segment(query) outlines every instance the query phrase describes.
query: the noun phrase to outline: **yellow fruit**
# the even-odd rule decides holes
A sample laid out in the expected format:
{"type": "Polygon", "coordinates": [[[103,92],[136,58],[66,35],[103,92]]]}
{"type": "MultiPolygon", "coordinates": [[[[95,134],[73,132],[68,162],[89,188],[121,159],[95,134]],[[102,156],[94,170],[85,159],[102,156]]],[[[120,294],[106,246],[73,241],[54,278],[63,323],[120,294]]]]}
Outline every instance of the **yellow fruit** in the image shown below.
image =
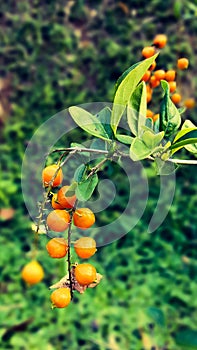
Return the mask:
{"type": "Polygon", "coordinates": [[[42,267],[38,261],[34,260],[25,265],[22,270],[21,275],[23,280],[28,284],[33,285],[40,282],[43,278],[44,276],[44,272],[42,267]]]}

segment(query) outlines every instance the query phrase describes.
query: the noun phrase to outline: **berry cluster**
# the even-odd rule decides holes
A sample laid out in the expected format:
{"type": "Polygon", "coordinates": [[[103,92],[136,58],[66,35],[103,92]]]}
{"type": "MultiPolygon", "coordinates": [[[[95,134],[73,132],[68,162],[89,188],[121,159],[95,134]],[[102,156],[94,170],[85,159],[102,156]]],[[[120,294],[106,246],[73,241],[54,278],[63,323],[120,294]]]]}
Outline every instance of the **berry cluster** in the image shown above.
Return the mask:
{"type": "MultiPolygon", "coordinates": [[[[177,84],[176,79],[177,73],[175,69],[166,70],[162,69],[155,70],[156,66],[156,62],[153,63],[149,69],[145,73],[142,79],[146,84],[147,94],[147,101],[148,105],[152,100],[153,90],[160,85],[160,80],[165,80],[168,82],[171,95],[171,99],[174,104],[179,105],[182,99],[181,94],[177,90],[177,84]]],[[[165,47],[167,42],[167,36],[163,34],[159,34],[155,36],[153,41],[153,45],[144,47],[142,51],[142,55],[144,58],[148,58],[152,56],[156,53],[158,49],[161,49],[165,47]]],[[[184,70],[188,68],[189,64],[189,60],[184,57],[177,59],[177,69],[184,70]]],[[[193,98],[189,98],[184,101],[184,106],[189,109],[195,107],[195,101],[193,98]]],[[[159,119],[159,114],[154,114],[149,108],[147,111],[147,118],[151,118],[153,122],[159,119]]]]}
{"type": "MultiPolygon", "coordinates": [[[[65,232],[68,228],[68,235],[67,239],[60,237],[55,237],[49,240],[46,245],[46,249],[50,257],[58,259],[61,258],[68,257],[68,275],[65,276],[57,283],[49,288],[55,289],[51,295],[52,307],[63,308],[69,305],[72,298],[73,292],[75,289],[81,293],[88,287],[95,287],[99,282],[101,278],[101,275],[97,273],[95,267],[88,263],[77,263],[71,264],[71,255],[70,251],[72,243],[75,252],[79,258],[87,259],[94,255],[97,250],[96,247],[96,242],[93,238],[84,236],[73,242],[71,242],[71,225],[73,224],[77,227],[83,230],[91,227],[95,222],[95,214],[88,208],[77,208],[77,200],[76,195],[68,194],[69,186],[62,186],[57,193],[52,193],[50,189],[61,186],[63,179],[63,173],[61,168],[58,165],[54,164],[43,169],[42,176],[43,185],[47,188],[49,188],[48,194],[50,194],[52,210],[48,215],[46,219],[46,222],[48,229],[58,232],[65,232]]],[[[25,266],[22,271],[22,278],[30,285],[40,282],[44,276],[43,270],[40,264],[36,261],[32,261],[25,266]]]]}

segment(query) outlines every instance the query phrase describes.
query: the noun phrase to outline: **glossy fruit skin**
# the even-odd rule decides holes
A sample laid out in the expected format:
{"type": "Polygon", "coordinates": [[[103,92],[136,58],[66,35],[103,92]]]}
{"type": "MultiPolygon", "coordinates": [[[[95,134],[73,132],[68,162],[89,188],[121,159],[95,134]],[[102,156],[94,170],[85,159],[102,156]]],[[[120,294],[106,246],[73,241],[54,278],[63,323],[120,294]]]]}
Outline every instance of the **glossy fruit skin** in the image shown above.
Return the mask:
{"type": "Polygon", "coordinates": [[[79,208],[74,212],[73,217],[74,225],[82,229],[86,229],[92,226],[95,222],[95,216],[93,212],[88,208],[79,208]]]}
{"type": "Polygon", "coordinates": [[[155,121],[158,120],[160,115],[158,114],[154,114],[152,118],[153,122],[157,122],[155,121]]]}
{"type": "Polygon", "coordinates": [[[191,109],[195,107],[195,99],[193,98],[189,98],[184,101],[184,106],[189,109],[191,109]]]}
{"type": "Polygon", "coordinates": [[[153,76],[150,78],[150,85],[152,88],[156,88],[160,83],[160,81],[155,78],[157,77],[153,76]]]}
{"type": "Polygon", "coordinates": [[[60,205],[62,208],[66,208],[68,209],[73,208],[74,205],[76,201],[76,197],[75,195],[71,196],[66,196],[66,192],[67,192],[70,186],[64,186],[58,191],[57,196],[57,200],[60,205]]]}
{"type": "Polygon", "coordinates": [[[32,261],[26,264],[23,268],[21,274],[22,278],[27,284],[32,285],[39,283],[44,277],[44,271],[42,267],[38,261],[34,260],[32,260],[32,261]]]}
{"type": "Polygon", "coordinates": [[[153,71],[155,69],[156,65],[156,61],[155,60],[149,68],[150,71],[153,71]]]}
{"type": "MultiPolygon", "coordinates": [[[[49,184],[58,168],[58,165],[54,164],[53,165],[47,166],[47,167],[43,169],[42,174],[42,180],[45,187],[49,186],[49,184]]],[[[62,183],[63,179],[63,174],[62,169],[59,169],[56,176],[54,180],[53,179],[52,187],[56,187],[60,185],[62,183]]]]}
{"type": "Polygon", "coordinates": [[[48,216],[46,222],[49,228],[50,229],[56,232],[61,232],[65,231],[68,227],[70,221],[70,217],[69,213],[64,210],[56,209],[52,211],[51,211],[48,216]]]}
{"type": "Polygon", "coordinates": [[[68,306],[71,300],[71,296],[70,289],[66,287],[61,287],[63,288],[59,288],[52,292],[52,293],[50,297],[53,307],[59,308],[63,308],[68,306]]]}
{"type": "Polygon", "coordinates": [[[150,78],[151,72],[148,70],[147,70],[142,78],[142,81],[147,82],[150,78]]]}
{"type": "Polygon", "coordinates": [[[83,286],[88,285],[92,283],[96,280],[96,271],[95,267],[90,264],[86,263],[84,263],[76,266],[75,271],[75,277],[78,283],[83,286]]]}
{"type": "Polygon", "coordinates": [[[148,47],[144,47],[142,51],[142,55],[144,58],[148,58],[153,56],[155,53],[155,48],[152,46],[146,46],[148,47]]]}
{"type": "Polygon", "coordinates": [[[176,89],[176,81],[169,81],[168,85],[169,84],[170,93],[173,93],[176,89]]]}
{"type": "Polygon", "coordinates": [[[170,81],[174,81],[176,76],[176,74],[175,70],[168,70],[165,75],[165,80],[169,82],[170,81]]]}
{"type": "Polygon", "coordinates": [[[74,247],[76,253],[80,258],[87,259],[94,255],[97,250],[96,247],[96,242],[93,238],[89,237],[81,237],[75,242],[74,247]]]}
{"type": "Polygon", "coordinates": [[[189,60],[186,58],[181,58],[177,60],[177,68],[181,70],[187,69],[189,65],[189,60]]]}
{"type": "Polygon", "coordinates": [[[175,104],[179,104],[181,100],[181,95],[178,93],[174,93],[171,97],[172,102],[175,104]]]}
{"type": "Polygon", "coordinates": [[[165,74],[166,74],[164,70],[160,69],[161,70],[156,70],[154,73],[155,78],[158,80],[166,79],[165,78],[165,74]]]}
{"type": "Polygon", "coordinates": [[[51,203],[53,209],[64,209],[62,207],[58,202],[57,197],[57,193],[55,193],[52,198],[51,203]]]}
{"type": "Polygon", "coordinates": [[[147,109],[146,114],[147,119],[148,118],[152,118],[154,114],[150,109],[147,109]]]}
{"type": "Polygon", "coordinates": [[[153,42],[153,44],[157,47],[161,49],[162,48],[166,46],[167,40],[167,36],[164,34],[157,34],[154,39],[153,42]]]}
{"type": "Polygon", "coordinates": [[[53,258],[61,258],[65,257],[68,251],[68,246],[67,242],[64,238],[60,238],[56,237],[58,238],[53,238],[47,243],[46,248],[48,252],[49,255],[53,258]]]}

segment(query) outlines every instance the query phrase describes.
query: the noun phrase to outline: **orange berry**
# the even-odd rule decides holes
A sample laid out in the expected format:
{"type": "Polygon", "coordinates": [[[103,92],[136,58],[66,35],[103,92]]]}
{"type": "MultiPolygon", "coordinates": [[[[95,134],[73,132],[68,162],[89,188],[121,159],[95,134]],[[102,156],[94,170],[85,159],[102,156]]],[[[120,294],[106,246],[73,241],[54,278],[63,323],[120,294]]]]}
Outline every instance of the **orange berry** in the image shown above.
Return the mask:
{"type": "Polygon", "coordinates": [[[160,83],[160,81],[155,78],[157,77],[153,76],[150,78],[150,85],[152,88],[156,88],[160,83]]]}
{"type": "Polygon", "coordinates": [[[63,288],[59,288],[52,292],[51,296],[50,297],[53,307],[62,308],[67,307],[69,304],[71,300],[71,296],[70,289],[66,287],[61,287],[63,288]]]}
{"type": "Polygon", "coordinates": [[[183,70],[188,68],[189,64],[189,60],[186,58],[181,58],[177,60],[177,65],[178,69],[183,70]]]}
{"type": "Polygon", "coordinates": [[[88,208],[79,208],[74,212],[73,217],[74,225],[82,229],[86,229],[92,226],[95,222],[95,216],[93,212],[88,208]]]}
{"type": "Polygon", "coordinates": [[[144,47],[142,51],[142,56],[146,58],[152,57],[155,53],[155,48],[152,46],[146,46],[148,47],[144,47]]]}
{"type": "Polygon", "coordinates": [[[51,204],[53,209],[64,209],[62,207],[58,202],[57,198],[57,194],[54,194],[52,198],[51,204]]]}
{"type": "Polygon", "coordinates": [[[153,122],[157,122],[155,121],[158,120],[160,115],[158,114],[154,114],[152,118],[153,122]]]}
{"type": "Polygon", "coordinates": [[[75,277],[77,281],[80,285],[88,285],[92,283],[96,280],[96,271],[95,267],[90,264],[86,263],[84,263],[76,266],[75,271],[75,277]]]}
{"type": "Polygon", "coordinates": [[[142,78],[143,81],[146,82],[150,79],[151,72],[148,70],[147,70],[142,78]]]}
{"type": "Polygon", "coordinates": [[[181,100],[181,95],[178,93],[174,93],[171,97],[172,102],[175,104],[179,104],[181,100]]]}
{"type": "Polygon", "coordinates": [[[195,102],[194,98],[189,98],[185,100],[184,103],[185,107],[189,109],[190,109],[194,108],[195,104],[195,102]]]}
{"type": "Polygon", "coordinates": [[[148,91],[147,96],[147,103],[150,103],[152,99],[152,93],[149,93],[148,91]]]}
{"type": "Polygon", "coordinates": [[[49,213],[49,214],[46,221],[49,228],[50,229],[57,232],[61,232],[67,229],[70,221],[70,217],[69,213],[63,210],[56,209],[49,213]]]}
{"type": "Polygon", "coordinates": [[[68,192],[69,186],[64,186],[58,191],[57,196],[57,202],[62,206],[60,207],[65,208],[70,209],[68,208],[73,208],[74,205],[76,201],[76,197],[75,195],[71,196],[67,196],[66,194],[67,190],[68,192]]]}
{"type": "Polygon", "coordinates": [[[148,118],[152,118],[154,114],[150,109],[147,109],[146,114],[147,119],[148,118]]]}
{"type": "Polygon", "coordinates": [[[68,250],[68,246],[67,241],[63,238],[53,238],[47,243],[46,248],[49,254],[52,258],[62,258],[66,256],[68,250]]]}
{"type": "MultiPolygon", "coordinates": [[[[58,168],[58,165],[54,164],[53,165],[47,166],[47,167],[43,169],[42,174],[42,180],[45,187],[49,186],[50,182],[52,181],[53,177],[55,174],[58,168]]],[[[60,185],[62,183],[63,179],[63,174],[62,169],[59,169],[56,176],[55,177],[51,185],[54,187],[56,187],[60,185]]]]}
{"type": "Polygon", "coordinates": [[[96,242],[93,238],[89,237],[81,237],[75,242],[74,247],[76,253],[80,258],[84,258],[85,259],[89,258],[94,255],[97,249],[96,248],[96,242]]]}
{"type": "Polygon", "coordinates": [[[154,39],[153,42],[153,44],[157,47],[161,49],[161,48],[165,47],[165,46],[167,42],[167,36],[163,34],[157,34],[154,39]]]}
{"type": "Polygon", "coordinates": [[[153,71],[155,69],[156,65],[156,61],[155,60],[149,68],[150,71],[153,71]]]}
{"type": "Polygon", "coordinates": [[[23,268],[21,274],[22,278],[27,284],[32,285],[39,283],[43,278],[44,276],[44,271],[42,267],[38,261],[34,260],[32,260],[32,261],[26,264],[23,268]]]}
{"type": "Polygon", "coordinates": [[[168,70],[165,75],[165,81],[166,79],[169,83],[169,81],[174,81],[175,79],[176,74],[175,70],[168,70]]]}
{"type": "Polygon", "coordinates": [[[168,85],[169,84],[170,93],[173,93],[176,89],[176,81],[169,81],[168,85]]]}
{"type": "Polygon", "coordinates": [[[161,69],[160,70],[156,70],[154,73],[155,78],[158,80],[166,79],[165,78],[165,71],[161,69]]]}

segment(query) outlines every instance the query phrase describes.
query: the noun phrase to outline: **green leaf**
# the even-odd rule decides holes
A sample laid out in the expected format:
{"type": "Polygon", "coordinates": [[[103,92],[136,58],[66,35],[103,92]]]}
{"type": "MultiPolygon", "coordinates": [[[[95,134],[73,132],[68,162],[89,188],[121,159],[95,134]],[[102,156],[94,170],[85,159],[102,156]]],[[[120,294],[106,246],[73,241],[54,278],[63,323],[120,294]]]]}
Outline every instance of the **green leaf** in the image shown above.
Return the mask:
{"type": "Polygon", "coordinates": [[[163,311],[158,308],[154,307],[148,307],[146,310],[146,314],[158,325],[162,327],[165,325],[165,320],[163,311]]]}
{"type": "MultiPolygon", "coordinates": [[[[193,144],[190,144],[185,146],[185,150],[186,149],[190,152],[196,154],[197,154],[197,143],[193,144]]],[[[185,121],[182,126],[182,129],[191,128],[195,128],[196,126],[189,120],[185,120],[185,121]]]]}
{"type": "Polygon", "coordinates": [[[109,141],[109,137],[105,130],[105,129],[102,124],[103,123],[100,123],[96,116],[93,115],[87,111],[81,108],[76,106],[69,107],[69,111],[72,117],[76,124],[82,128],[84,130],[92,135],[102,139],[107,140],[109,141]]]}
{"type": "Polygon", "coordinates": [[[110,124],[111,118],[111,109],[109,107],[105,107],[100,111],[99,112],[96,116],[99,121],[103,126],[110,140],[111,139],[113,138],[113,131],[110,124]]]}
{"type": "Polygon", "coordinates": [[[116,133],[117,127],[120,121],[121,117],[130,98],[130,97],[146,71],[151,65],[155,60],[158,55],[158,54],[155,55],[147,59],[142,61],[133,69],[129,72],[121,82],[116,92],[114,99],[111,120],[111,126],[114,132],[115,135],[116,133]]]}
{"type": "Polygon", "coordinates": [[[131,144],[134,138],[128,135],[116,134],[116,139],[122,143],[127,144],[131,144]]]}
{"type": "Polygon", "coordinates": [[[177,135],[175,139],[173,144],[172,144],[170,148],[173,150],[172,153],[173,154],[183,147],[187,146],[185,145],[197,144],[197,128],[189,128],[187,129],[181,130],[177,135]]]}
{"type": "Polygon", "coordinates": [[[97,185],[98,181],[98,177],[97,174],[95,174],[93,175],[84,181],[77,184],[76,193],[75,191],[78,200],[85,201],[87,201],[91,196],[94,190],[97,185]]]}
{"type": "Polygon", "coordinates": [[[66,192],[66,195],[69,197],[73,196],[75,193],[75,191],[77,187],[77,182],[73,182],[70,186],[66,192]]]}
{"type": "Polygon", "coordinates": [[[149,131],[145,131],[142,137],[142,139],[146,146],[150,148],[150,149],[154,149],[155,147],[159,145],[164,136],[164,132],[161,132],[157,134],[153,134],[155,133],[149,131]]]}
{"type": "Polygon", "coordinates": [[[165,80],[161,80],[161,85],[164,91],[164,94],[163,99],[161,104],[160,115],[160,131],[165,131],[165,136],[169,137],[177,131],[180,126],[181,122],[181,118],[180,114],[178,110],[172,101],[170,97],[169,85],[165,80]]]}
{"type": "Polygon", "coordinates": [[[74,180],[77,182],[81,182],[84,178],[84,177],[86,174],[87,169],[86,165],[82,164],[76,169],[76,170],[74,174],[74,180]]]}
{"type": "Polygon", "coordinates": [[[197,331],[189,329],[185,330],[183,330],[175,335],[175,338],[176,344],[180,346],[182,348],[180,349],[191,350],[197,350],[197,331]]]}
{"type": "Polygon", "coordinates": [[[167,160],[168,161],[163,161],[163,160],[159,158],[155,158],[156,171],[157,175],[169,175],[175,172],[178,166],[175,164],[167,160]]]}
{"type": "Polygon", "coordinates": [[[127,118],[130,129],[132,133],[136,136],[141,136],[142,132],[141,126],[146,124],[146,112],[147,108],[146,93],[146,86],[145,82],[141,82],[136,88],[132,94],[128,102],[127,113],[127,118]]]}
{"type": "Polygon", "coordinates": [[[120,76],[116,82],[115,87],[115,92],[116,92],[118,87],[120,84],[130,72],[140,64],[140,62],[138,62],[134,64],[124,71],[121,76],[120,76]]]}
{"type": "Polygon", "coordinates": [[[140,138],[137,137],[133,139],[130,149],[130,158],[134,161],[136,161],[141,160],[146,158],[152,153],[152,149],[151,149],[147,146],[145,144],[140,138]]]}

